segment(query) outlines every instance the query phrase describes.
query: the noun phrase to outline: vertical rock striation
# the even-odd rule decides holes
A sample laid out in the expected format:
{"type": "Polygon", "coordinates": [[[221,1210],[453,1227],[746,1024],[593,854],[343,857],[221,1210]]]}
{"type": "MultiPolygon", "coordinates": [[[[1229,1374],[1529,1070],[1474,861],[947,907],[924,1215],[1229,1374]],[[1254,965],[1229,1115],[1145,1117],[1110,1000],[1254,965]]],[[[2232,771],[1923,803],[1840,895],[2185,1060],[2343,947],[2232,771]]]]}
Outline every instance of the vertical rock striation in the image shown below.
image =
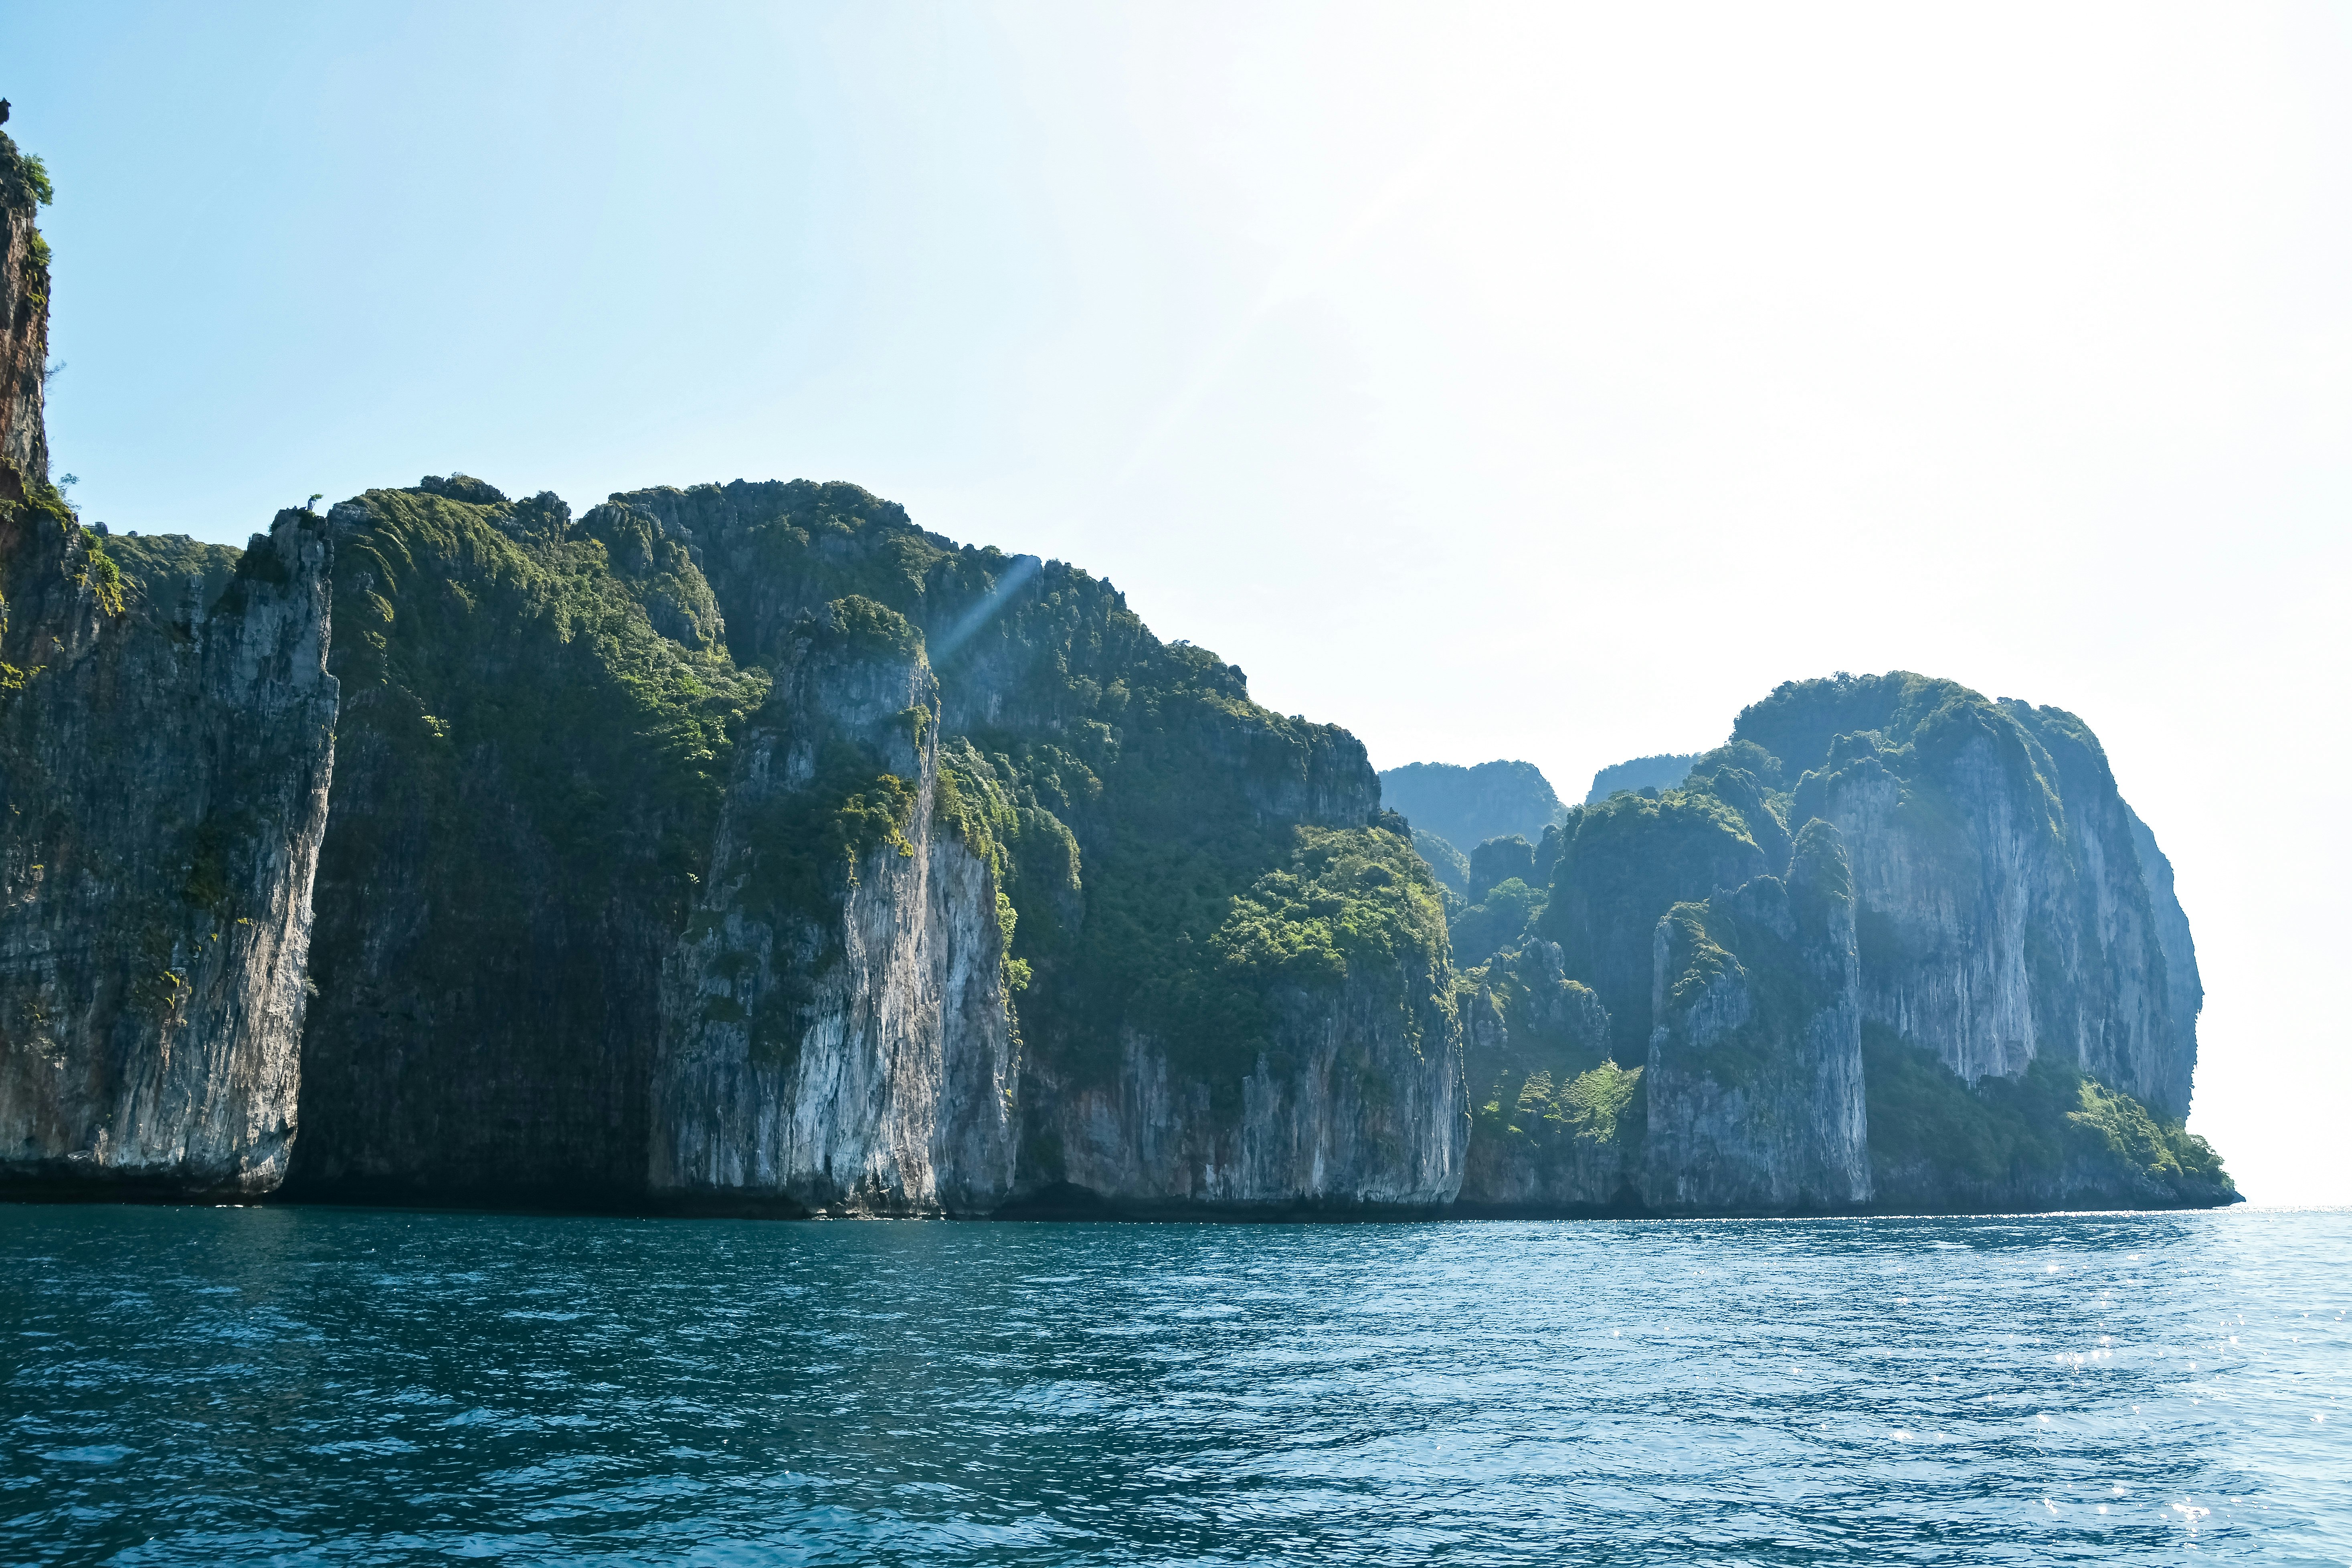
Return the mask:
{"type": "Polygon", "coordinates": [[[689,1203],[845,1213],[985,1213],[1004,1199],[1013,1177],[1014,1047],[1003,974],[1005,940],[992,864],[940,807],[937,689],[918,636],[901,616],[868,600],[835,600],[797,627],[771,698],[740,742],[706,890],[672,958],[656,1083],[652,1189],[689,1203]]]}
{"type": "Polygon", "coordinates": [[[330,780],[336,683],[326,672],[328,542],[322,519],[289,510],[223,574],[218,563],[175,561],[142,542],[85,533],[58,502],[36,497],[0,506],[8,625],[0,645],[0,771],[7,812],[0,820],[0,1171],[16,1186],[252,1196],[274,1187],[285,1172],[293,1133],[313,882],[330,780]]]}
{"type": "Polygon", "coordinates": [[[2157,938],[2165,963],[2165,990],[2173,1039],[2189,1043],[2181,1066],[2193,1075],[2198,1018],[2201,1011],[2203,991],[2189,921],[2175,890],[2173,868],[2147,826],[2126,804],[2125,807],[2141,868],[2150,895],[2157,938]]]}
{"type": "Polygon", "coordinates": [[[1366,953],[1339,975],[1311,985],[1277,982],[1268,988],[1263,1043],[1236,1076],[1202,1070],[1171,1041],[1128,1028],[1112,1072],[1090,1075],[1054,1062],[1030,1075],[1027,1116],[1034,1186],[1026,1205],[1033,1209],[1109,1207],[1140,1214],[1428,1211],[1452,1202],[1460,1185],[1469,1131],[1455,1020],[1444,963],[1408,951],[1384,965],[1366,953]]]}
{"type": "Polygon", "coordinates": [[[0,132],[0,475],[8,500],[22,501],[26,486],[46,483],[49,478],[44,413],[50,275],[48,248],[37,227],[37,207],[48,199],[48,183],[37,162],[24,156],[5,132],[0,132]]]}
{"type": "Polygon", "coordinates": [[[767,694],[766,678],[656,630],[654,615],[675,610],[679,588],[674,558],[641,558],[574,522],[553,496],[512,502],[481,481],[453,476],[338,505],[335,667],[344,689],[335,784],[320,865],[313,974],[320,992],[304,1034],[301,1139],[288,1191],[307,1197],[569,1205],[643,1202],[664,966],[706,872],[739,727],[767,694]]]}
{"type": "Polygon", "coordinates": [[[1848,858],[1835,829],[1816,819],[1798,835],[1787,879],[1766,876],[1695,904],[1679,904],[1656,926],[1653,1032],[1646,1076],[1647,1202],[1661,1212],[1780,1213],[1848,1209],[1868,1203],[1873,1192],[1866,1139],[1852,882],[1848,858]]]}
{"type": "Polygon", "coordinates": [[[1833,822],[1853,850],[1865,1018],[1932,1052],[1965,1081],[2016,1075],[2047,1054],[2173,1118],[2186,1116],[2195,1043],[2175,1018],[2151,893],[2124,805],[2095,736],[2073,715],[2013,701],[1990,702],[1949,682],[1894,675],[1790,688],[1743,713],[1734,737],[1771,751],[1787,746],[1807,771],[1793,779],[1793,817],[1833,822]],[[1810,754],[1802,749],[1823,725],[1846,726],[1810,754]]]}
{"type": "Polygon", "coordinates": [[[256,1195],[278,1184],[293,1138],[312,884],[331,771],[336,684],[326,673],[328,544],[321,519],[288,510],[244,552],[122,539],[83,528],[48,480],[43,405],[48,285],[47,250],[34,220],[48,187],[40,167],[0,134],[0,212],[6,236],[0,272],[0,1179],[17,1191],[256,1195]]]}

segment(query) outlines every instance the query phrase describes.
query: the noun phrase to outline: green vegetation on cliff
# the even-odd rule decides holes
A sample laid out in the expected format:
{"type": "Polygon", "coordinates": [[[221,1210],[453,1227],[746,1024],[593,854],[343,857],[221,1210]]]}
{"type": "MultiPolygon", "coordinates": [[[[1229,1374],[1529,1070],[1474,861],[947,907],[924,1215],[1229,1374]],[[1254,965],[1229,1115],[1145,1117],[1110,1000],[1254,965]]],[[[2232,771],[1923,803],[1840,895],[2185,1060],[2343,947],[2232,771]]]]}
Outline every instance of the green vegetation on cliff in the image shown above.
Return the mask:
{"type": "Polygon", "coordinates": [[[1505,1136],[1530,1137],[1542,1133],[1577,1138],[1597,1143],[1615,1143],[1634,1132],[1640,1106],[1637,1097],[1643,1068],[1621,1068],[1613,1060],[1556,1083],[1551,1071],[1537,1070],[1518,1081],[1515,1093],[1507,1079],[1492,1086],[1496,1097],[1475,1108],[1475,1114],[1505,1136]]]}
{"type": "Polygon", "coordinates": [[[1478,902],[1458,910],[1452,923],[1451,938],[1457,961],[1467,963],[1482,963],[1487,955],[1517,946],[1531,922],[1539,917],[1545,903],[1544,894],[1517,877],[1508,878],[1483,892],[1478,902]]]}
{"type": "Polygon", "coordinates": [[[243,553],[234,547],[201,542],[181,535],[113,535],[107,542],[127,582],[126,597],[135,606],[143,605],[159,615],[179,613],[192,592],[198,609],[209,608],[227,588],[243,553]]]}
{"type": "Polygon", "coordinates": [[[1911,1045],[1883,1024],[1864,1023],[1864,1038],[1869,1144],[1884,1205],[1913,1202],[1939,1206],[2036,1206],[2072,1187],[2116,1192],[2127,1197],[2206,1203],[2235,1191],[2221,1160],[2205,1140],[2050,1057],[2041,1057],[2019,1078],[1987,1077],[1971,1089],[1927,1050],[1911,1045]]]}
{"type": "Polygon", "coordinates": [[[53,204],[55,187],[40,156],[23,153],[5,132],[0,132],[0,208],[30,209],[53,204]]]}
{"type": "Polygon", "coordinates": [[[635,584],[614,571],[605,543],[561,532],[562,502],[546,494],[520,503],[461,501],[418,490],[374,490],[338,510],[335,669],[343,683],[345,724],[401,758],[400,788],[423,793],[447,870],[488,900],[504,902],[496,870],[515,826],[523,826],[580,874],[562,882],[566,896],[598,901],[610,896],[609,879],[654,878],[680,911],[701,871],[726,780],[733,733],[767,692],[766,672],[737,669],[721,651],[689,649],[655,629],[635,584]]]}
{"type": "Polygon", "coordinates": [[[1469,871],[1467,859],[1464,852],[1445,839],[1417,826],[1412,828],[1412,843],[1438,881],[1456,896],[1465,896],[1469,871]]]}
{"type": "Polygon", "coordinates": [[[1597,770],[1583,804],[1598,804],[1619,791],[1641,792],[1645,790],[1660,792],[1679,786],[1686,778],[1697,754],[1662,753],[1633,759],[1597,770]]]}
{"type": "Polygon", "coordinates": [[[1697,902],[1677,903],[1664,917],[1673,937],[1668,966],[1657,974],[1664,989],[1664,1010],[1654,1022],[1674,1031],[1662,1037],[1681,1045],[1694,1008],[1720,978],[1729,974],[1745,983],[1748,1014],[1736,1026],[1713,1033],[1681,1063],[1728,1088],[1747,1088],[1780,1066],[1779,1059],[1804,1043],[1813,1018],[1844,1001],[1838,966],[1825,962],[1843,947],[1838,917],[1851,909],[1852,879],[1846,851],[1833,827],[1815,820],[1799,836],[1787,878],[1764,877],[1697,902]]]}
{"type": "Polygon", "coordinates": [[[1257,986],[1285,984],[1306,987],[1336,985],[1352,973],[1435,973],[1441,966],[1446,940],[1443,911],[1433,880],[1406,841],[1388,828],[1325,829],[1299,826],[1288,866],[1261,875],[1245,892],[1230,900],[1229,912],[1209,941],[1223,971],[1257,986]]]}
{"type": "Polygon", "coordinates": [[[1537,924],[1538,933],[1560,944],[1569,974],[1591,985],[1610,1013],[1613,1048],[1629,1060],[1643,1058],[1649,1042],[1654,928],[1671,908],[1783,869],[1786,860],[1769,858],[1758,841],[1786,843],[1785,827],[1769,813],[1747,775],[1728,768],[1719,788],[1715,775],[1694,775],[1685,788],[1655,797],[1623,793],[1574,813],[1553,877],[1552,893],[1537,924]]]}
{"type": "Polygon", "coordinates": [[[1540,769],[1524,761],[1498,760],[1470,766],[1435,763],[1413,763],[1383,771],[1380,775],[1384,805],[1406,816],[1415,828],[1432,833],[1465,855],[1486,839],[1517,835],[1532,842],[1560,819],[1564,808],[1540,769]]]}
{"type": "Polygon", "coordinates": [[[1253,1068],[1271,1037],[1276,994],[1373,962],[1443,965],[1444,924],[1436,887],[1402,832],[1368,826],[1376,806],[1360,747],[1341,730],[1275,714],[1249,700],[1244,674],[1203,647],[1160,642],[1110,585],[1073,566],[955,543],[916,528],[901,509],[852,485],[793,482],[638,491],[614,497],[611,507],[653,519],[696,545],[738,661],[769,660],[805,604],[851,598],[887,609],[920,632],[941,690],[941,813],[984,839],[1013,910],[1013,961],[1032,982],[1021,997],[1022,1027],[1032,1067],[1071,1081],[1107,1081],[1130,1033],[1160,1043],[1179,1070],[1230,1090],[1253,1068]]]}

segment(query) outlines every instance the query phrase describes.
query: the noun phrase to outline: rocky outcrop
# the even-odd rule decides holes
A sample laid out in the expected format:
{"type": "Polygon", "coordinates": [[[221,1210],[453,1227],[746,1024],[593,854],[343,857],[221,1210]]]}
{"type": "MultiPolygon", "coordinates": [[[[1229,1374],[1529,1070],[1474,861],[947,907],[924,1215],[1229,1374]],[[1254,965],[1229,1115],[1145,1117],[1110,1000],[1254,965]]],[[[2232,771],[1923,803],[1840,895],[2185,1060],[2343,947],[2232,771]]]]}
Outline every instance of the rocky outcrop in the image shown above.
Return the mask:
{"type": "Polygon", "coordinates": [[[1468,1215],[1566,1215],[1641,1212],[1646,1100],[1640,1091],[1645,1066],[1621,1067],[1611,1058],[1607,1016],[1592,991],[1567,978],[1558,945],[1536,939],[1517,951],[1501,952],[1468,976],[1463,1003],[1465,1070],[1474,1120],[1456,1212],[1468,1215]]]}
{"type": "Polygon", "coordinates": [[[1465,853],[1488,839],[1516,835],[1534,843],[1561,815],[1561,804],[1545,775],[1534,764],[1522,761],[1498,760],[1470,766],[1434,763],[1416,763],[1385,770],[1379,775],[1383,805],[1404,815],[1416,827],[1436,835],[1465,853]]]}
{"type": "Polygon", "coordinates": [[[1866,1139],[1853,892],[1849,860],[1834,827],[1814,820],[1798,837],[1787,879],[1763,877],[1698,903],[1677,905],[1656,927],[1653,1031],[1646,1076],[1646,1198],[1653,1210],[1672,1213],[1801,1213],[1852,1209],[1870,1202],[1873,1184],[1866,1139]]]}
{"type": "Polygon", "coordinates": [[[1457,1026],[1442,971],[1408,963],[1386,970],[1368,969],[1320,988],[1284,987],[1272,999],[1271,1039],[1236,1082],[1189,1070],[1164,1043],[1128,1031],[1114,1072],[1096,1080],[1076,1079],[1056,1063],[1033,1073],[1026,1089],[1033,1184],[1019,1205],[1025,1212],[1261,1215],[1432,1212],[1454,1200],[1461,1183],[1469,1131],[1457,1026]]]}
{"type": "Polygon", "coordinates": [[[0,1173],[15,1189],[250,1196],[278,1184],[293,1141],[313,879],[330,782],[336,683],[326,672],[328,542],[323,519],[289,510],[242,553],[108,538],[81,529],[46,487],[0,507],[7,621],[0,649],[0,1173]]]}
{"type": "Polygon", "coordinates": [[[253,1195],[278,1183],[291,1146],[314,870],[330,775],[336,683],[326,675],[328,546],[321,519],[289,510],[245,551],[124,539],[83,528],[48,479],[43,401],[50,277],[36,210],[48,196],[46,174],[0,133],[0,1182],[19,1192],[253,1195]]]}
{"type": "Polygon", "coordinates": [[[2200,996],[2188,931],[2154,840],[2122,801],[2096,738],[2073,715],[1903,673],[1788,684],[1741,714],[1728,743],[1695,760],[1680,786],[1656,794],[1620,793],[1577,809],[1534,855],[1552,874],[1535,932],[1559,942],[1568,976],[1591,985],[1609,1012],[1613,1051],[1649,1041],[1642,1099],[1646,1202],[1665,1211],[2074,1206],[2086,1203],[2217,1203],[2235,1197],[2211,1150],[2184,1130],[2200,996]],[[1808,936],[1793,900],[1805,842],[1828,834],[1842,841],[1852,893],[1850,982],[1831,973],[1836,930],[1808,936]],[[1651,932],[1653,992],[1634,989],[1636,933],[1651,932]]]}
{"type": "Polygon", "coordinates": [[[1467,858],[1466,896],[1472,903],[1480,902],[1492,889],[1513,878],[1530,884],[1535,879],[1534,847],[1525,838],[1516,834],[1489,839],[1478,845],[1467,858]]]}
{"type": "Polygon", "coordinates": [[[2037,1057],[2050,1054],[2174,1119],[2187,1114],[2195,1037],[2179,1033],[2147,878],[2143,875],[2129,815],[2095,737],[2072,715],[2014,702],[1991,703],[1950,683],[1895,675],[1797,687],[1743,713],[1734,739],[1797,750],[1809,725],[1853,723],[1802,763],[1790,815],[1833,822],[1853,848],[1864,1017],[1933,1052],[1965,1081],[2021,1075],[2037,1057]]]}
{"type": "Polygon", "coordinates": [[[1374,825],[1378,789],[1354,738],[1255,709],[1237,671],[1200,649],[1158,644],[1107,586],[1065,566],[950,546],[853,487],[734,487],[623,495],[575,522],[551,496],[520,503],[456,475],[341,506],[345,751],[321,869],[320,1001],[305,1039],[305,1127],[290,1194],[852,1213],[975,1213],[1051,1188],[1118,1207],[1428,1206],[1451,1196],[1463,1160],[1458,1048],[1436,892],[1394,823],[1374,825]],[[1290,897],[1297,882],[1354,910],[1339,931],[1290,897]],[[1103,1073],[1106,1041],[1121,1041],[1129,1068],[1103,1073]],[[1112,1123],[1126,1152],[1095,1159],[1112,1123]]]}
{"type": "Polygon", "coordinates": [[[37,228],[37,207],[48,199],[47,181],[38,163],[21,153],[10,137],[0,132],[0,497],[22,502],[29,486],[46,483],[49,476],[44,415],[50,277],[47,247],[37,228]]]}
{"type": "Polygon", "coordinates": [[[1354,736],[1259,709],[1242,672],[1204,649],[1155,639],[1110,585],[1065,563],[953,544],[854,486],[737,484],[629,492],[612,501],[692,552],[709,579],[734,656],[774,664],[800,616],[846,594],[887,606],[919,633],[937,679],[944,773],[985,836],[1013,934],[1005,960],[1021,1032],[1015,1203],[1159,1213],[1427,1205],[1451,1194],[1461,1168],[1459,1059],[1437,890],[1398,820],[1379,818],[1379,784],[1354,736]],[[1291,897],[1306,882],[1358,911],[1352,930],[1379,932],[1378,952],[1341,952],[1327,916],[1291,897]]]}
{"type": "Polygon", "coordinates": [[[1612,1050],[1625,1062],[1645,1060],[1651,1036],[1655,927],[1667,910],[1785,869],[1787,830],[1764,805],[1750,775],[1727,767],[1720,790],[1714,774],[1660,798],[1624,794],[1579,811],[1564,834],[1538,933],[1560,945],[1569,976],[1592,987],[1610,1016],[1612,1050]]]}
{"type": "Polygon", "coordinates": [[[740,745],[707,888],[672,958],[656,1079],[651,1190],[697,1206],[776,1207],[791,1213],[982,1214],[1003,1202],[1012,1185],[1016,1059],[1004,975],[1005,933],[986,838],[940,801],[937,688],[912,627],[870,600],[842,600],[803,623],[769,701],[740,745]]]}
{"type": "Polygon", "coordinates": [[[1424,817],[1419,840],[1470,900],[1449,902],[1352,735],[1256,705],[1237,666],[1152,635],[1112,586],[1067,563],[952,543],[855,485],[736,484],[620,493],[584,516],[457,473],[278,521],[245,552],[84,531],[47,479],[41,406],[48,270],[33,215],[47,180],[0,137],[0,1176],[11,1188],[289,1196],[850,1214],[1308,1214],[1688,1212],[2228,1200],[2219,1160],[2184,1130],[2201,991],[2169,868],[2075,718],[1908,675],[1788,685],[1744,713],[1727,747],[1603,773],[1657,781],[1566,812],[1528,764],[1400,769],[1389,784],[1424,817]]]}

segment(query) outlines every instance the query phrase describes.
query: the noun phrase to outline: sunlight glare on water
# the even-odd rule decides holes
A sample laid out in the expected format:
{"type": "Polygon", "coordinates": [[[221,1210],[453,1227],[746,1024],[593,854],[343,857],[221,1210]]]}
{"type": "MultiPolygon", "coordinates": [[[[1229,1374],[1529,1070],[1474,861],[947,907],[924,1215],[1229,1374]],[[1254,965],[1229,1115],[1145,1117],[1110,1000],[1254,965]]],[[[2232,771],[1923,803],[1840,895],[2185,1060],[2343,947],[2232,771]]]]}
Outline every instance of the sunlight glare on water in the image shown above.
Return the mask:
{"type": "Polygon", "coordinates": [[[1995,1218],[1291,1226],[680,1221],[311,1209],[0,1205],[0,1299],[7,1340],[0,1538],[7,1563],[390,1562],[465,1553],[520,1561],[1024,1563],[1509,1561],[1628,1563],[2352,1562],[2352,1446],[2345,1435],[2352,1213],[2313,1210],[1995,1218]]]}

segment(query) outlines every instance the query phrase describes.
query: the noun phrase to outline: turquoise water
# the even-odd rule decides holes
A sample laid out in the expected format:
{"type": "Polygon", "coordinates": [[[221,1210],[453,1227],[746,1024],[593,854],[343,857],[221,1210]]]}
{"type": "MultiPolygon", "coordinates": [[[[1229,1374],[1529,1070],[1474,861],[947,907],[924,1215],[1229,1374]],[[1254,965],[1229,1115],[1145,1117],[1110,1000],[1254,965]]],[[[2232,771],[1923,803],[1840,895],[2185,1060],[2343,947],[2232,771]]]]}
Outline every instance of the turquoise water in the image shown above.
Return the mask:
{"type": "Polygon", "coordinates": [[[1299,1226],[652,1221],[303,1209],[220,1210],[1,1205],[0,1559],[9,1563],[404,1562],[458,1553],[533,1562],[1967,1563],[2352,1561],[2352,1213],[2297,1211],[1980,1219],[1299,1226]]]}

